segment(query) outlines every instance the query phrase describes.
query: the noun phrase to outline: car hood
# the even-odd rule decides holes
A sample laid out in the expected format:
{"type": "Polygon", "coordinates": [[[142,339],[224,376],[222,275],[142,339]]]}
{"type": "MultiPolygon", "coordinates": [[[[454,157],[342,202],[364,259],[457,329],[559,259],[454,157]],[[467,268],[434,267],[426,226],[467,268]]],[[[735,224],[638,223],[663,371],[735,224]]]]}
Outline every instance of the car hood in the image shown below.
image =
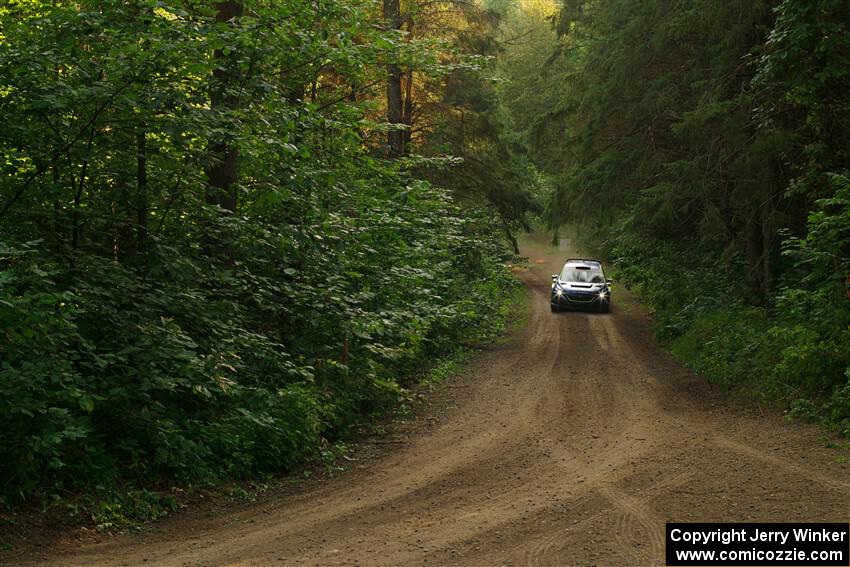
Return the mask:
{"type": "Polygon", "coordinates": [[[579,291],[600,291],[606,288],[606,284],[602,283],[596,283],[592,284],[571,282],[566,282],[558,279],[557,284],[563,289],[567,289],[579,291]]]}

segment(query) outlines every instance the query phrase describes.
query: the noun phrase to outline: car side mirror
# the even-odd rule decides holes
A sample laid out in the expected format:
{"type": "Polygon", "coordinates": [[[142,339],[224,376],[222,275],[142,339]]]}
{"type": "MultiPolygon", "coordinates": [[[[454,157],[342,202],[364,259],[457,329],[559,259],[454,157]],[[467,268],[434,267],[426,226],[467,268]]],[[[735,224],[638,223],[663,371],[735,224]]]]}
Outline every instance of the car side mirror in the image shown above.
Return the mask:
{"type": "Polygon", "coordinates": [[[551,276],[552,280],[557,280],[558,278],[558,274],[552,274],[551,276]]]}
{"type": "Polygon", "coordinates": [[[613,280],[611,279],[607,279],[606,282],[607,285],[610,286],[613,284],[613,280]]]}

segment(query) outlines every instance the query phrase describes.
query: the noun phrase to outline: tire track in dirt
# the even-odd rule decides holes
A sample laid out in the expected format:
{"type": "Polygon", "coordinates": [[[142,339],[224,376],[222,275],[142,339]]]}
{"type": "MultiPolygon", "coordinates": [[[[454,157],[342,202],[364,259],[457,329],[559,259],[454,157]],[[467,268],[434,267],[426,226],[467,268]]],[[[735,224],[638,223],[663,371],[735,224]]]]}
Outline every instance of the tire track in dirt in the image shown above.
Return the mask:
{"type": "Polygon", "coordinates": [[[665,543],[663,531],[664,520],[656,515],[647,507],[645,502],[616,489],[609,484],[600,489],[601,494],[613,504],[617,510],[613,535],[623,548],[631,547],[636,548],[643,540],[649,543],[648,556],[643,556],[642,560],[651,562],[663,556],[665,543]]]}
{"type": "Polygon", "coordinates": [[[779,457],[758,449],[747,444],[724,437],[715,437],[712,441],[721,449],[732,451],[748,458],[783,469],[794,475],[805,478],[850,494],[850,482],[838,480],[830,477],[810,468],[796,464],[788,459],[779,457]]]}
{"type": "MultiPolygon", "coordinates": [[[[694,475],[689,472],[683,472],[668,478],[664,478],[642,492],[641,497],[632,497],[608,484],[603,485],[598,491],[589,486],[590,492],[598,493],[609,501],[612,506],[602,508],[597,512],[570,526],[570,531],[584,529],[606,514],[615,514],[617,529],[615,536],[622,545],[634,547],[647,539],[644,533],[635,536],[630,516],[635,516],[642,527],[641,531],[650,534],[654,531],[660,534],[659,526],[663,526],[663,522],[659,523],[657,515],[650,511],[646,510],[646,506],[659,494],[687,483],[694,475]]],[[[527,554],[527,565],[563,565],[563,554],[559,553],[566,535],[561,532],[552,532],[533,545],[527,554]]],[[[656,535],[651,538],[652,547],[646,559],[648,565],[656,558],[663,556],[664,535],[661,535],[660,544],[662,552],[659,556],[659,539],[656,535]]]]}

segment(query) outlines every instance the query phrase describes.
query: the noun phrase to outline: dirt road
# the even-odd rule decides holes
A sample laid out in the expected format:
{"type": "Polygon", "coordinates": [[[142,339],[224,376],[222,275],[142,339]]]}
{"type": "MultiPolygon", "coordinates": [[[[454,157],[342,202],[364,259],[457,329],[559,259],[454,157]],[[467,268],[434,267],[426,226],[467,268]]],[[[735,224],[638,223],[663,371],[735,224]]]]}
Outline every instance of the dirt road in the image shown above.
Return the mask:
{"type": "Polygon", "coordinates": [[[351,471],[291,494],[208,518],[182,515],[165,521],[156,532],[123,536],[71,549],[38,564],[94,567],[122,565],[170,566],[363,565],[597,565],[614,566],[663,565],[664,521],[847,521],[850,514],[850,476],[835,450],[826,448],[819,430],[755,408],[730,408],[714,390],[682,367],[654,343],[649,320],[635,301],[620,294],[612,314],[549,313],[550,274],[557,272],[563,253],[541,243],[526,242],[524,252],[532,259],[531,269],[519,274],[530,291],[528,321],[503,342],[486,350],[466,372],[446,385],[419,424],[393,438],[397,443],[382,458],[359,460],[351,471]]]}

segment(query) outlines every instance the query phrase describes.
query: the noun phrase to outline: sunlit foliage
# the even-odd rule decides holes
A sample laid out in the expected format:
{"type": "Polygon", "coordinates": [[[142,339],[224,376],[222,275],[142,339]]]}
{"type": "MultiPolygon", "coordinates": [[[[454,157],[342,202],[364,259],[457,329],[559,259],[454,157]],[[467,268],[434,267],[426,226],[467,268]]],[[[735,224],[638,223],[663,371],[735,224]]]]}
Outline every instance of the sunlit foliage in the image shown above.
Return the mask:
{"type": "Polygon", "coordinates": [[[404,388],[424,363],[485,339],[498,330],[512,280],[502,265],[501,222],[493,221],[483,199],[461,211],[450,193],[410,175],[421,159],[386,161],[381,140],[386,130],[378,113],[389,60],[412,66],[435,82],[456,68],[476,66],[459,60],[443,61],[433,44],[412,44],[386,26],[373,2],[291,0],[230,2],[87,0],[72,2],[10,2],[0,8],[0,168],[0,469],[0,498],[11,502],[76,491],[107,491],[122,485],[157,487],[286,471],[370,416],[393,409],[406,396],[404,388]]]}

